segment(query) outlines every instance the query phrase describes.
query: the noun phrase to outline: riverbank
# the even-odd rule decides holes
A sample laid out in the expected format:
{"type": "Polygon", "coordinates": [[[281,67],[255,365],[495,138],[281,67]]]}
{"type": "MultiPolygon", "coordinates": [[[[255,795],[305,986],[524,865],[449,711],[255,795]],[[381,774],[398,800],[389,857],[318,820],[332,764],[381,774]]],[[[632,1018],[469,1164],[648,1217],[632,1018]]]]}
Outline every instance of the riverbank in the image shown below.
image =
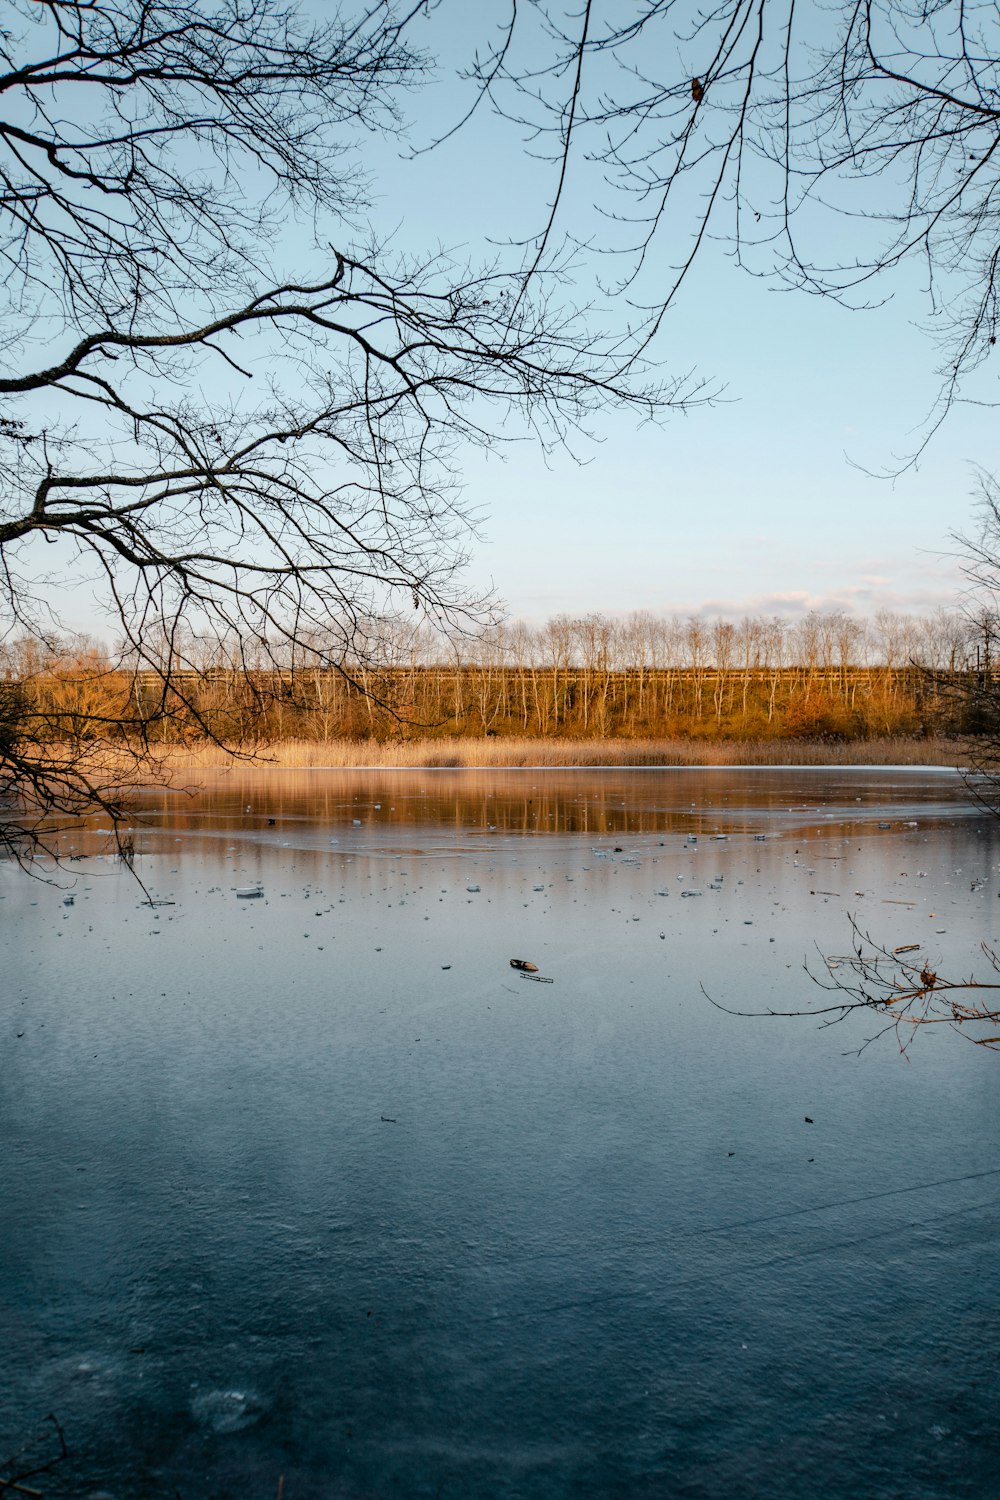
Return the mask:
{"type": "Polygon", "coordinates": [[[915,765],[961,767],[969,764],[966,744],[950,739],[893,737],[851,741],[787,740],[708,741],[684,739],[622,740],[498,738],[426,739],[398,742],[366,740],[309,741],[293,740],[258,747],[241,757],[215,745],[164,749],[161,753],[165,769],[225,768],[249,761],[281,768],[409,768],[627,766],[716,766],[915,765]]]}

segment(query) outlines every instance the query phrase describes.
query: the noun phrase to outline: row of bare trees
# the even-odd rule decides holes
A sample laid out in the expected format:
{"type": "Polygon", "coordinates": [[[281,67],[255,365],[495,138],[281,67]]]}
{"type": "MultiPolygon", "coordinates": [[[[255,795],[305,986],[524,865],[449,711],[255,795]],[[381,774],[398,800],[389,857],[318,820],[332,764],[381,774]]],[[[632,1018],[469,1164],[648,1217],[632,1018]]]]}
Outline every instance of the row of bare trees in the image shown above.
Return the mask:
{"type": "Polygon", "coordinates": [[[165,659],[162,673],[111,659],[99,645],[86,639],[47,647],[29,636],[2,646],[0,676],[37,739],[52,741],[137,736],[176,743],[211,737],[243,743],[294,739],[385,738],[418,733],[635,738],[650,735],[714,737],[859,737],[975,730],[976,685],[992,679],[993,618],[940,611],[919,617],[882,612],[867,620],[836,612],[814,612],[795,622],[749,615],[738,621],[634,613],[625,617],[559,615],[538,628],[510,621],[470,638],[382,620],[377,626],[384,648],[377,666],[364,654],[337,669],[317,665],[317,654],[248,657],[246,643],[231,652],[186,641],[182,665],[165,659]]]}
{"type": "MultiPolygon", "coordinates": [[[[636,671],[669,667],[712,668],[725,673],[739,669],[797,666],[809,668],[896,667],[917,662],[933,670],[961,670],[978,665],[997,628],[989,615],[976,616],[940,609],[925,616],[913,616],[882,610],[870,618],[860,618],[841,611],[813,611],[796,620],[747,614],[737,623],[694,615],[685,617],[641,611],[617,618],[596,612],[578,616],[558,615],[539,628],[509,621],[468,641],[455,641],[454,649],[466,662],[496,661],[507,666],[560,664],[593,670],[636,671]]],[[[440,644],[423,632],[414,632],[405,643],[425,661],[440,660],[440,644]]]]}

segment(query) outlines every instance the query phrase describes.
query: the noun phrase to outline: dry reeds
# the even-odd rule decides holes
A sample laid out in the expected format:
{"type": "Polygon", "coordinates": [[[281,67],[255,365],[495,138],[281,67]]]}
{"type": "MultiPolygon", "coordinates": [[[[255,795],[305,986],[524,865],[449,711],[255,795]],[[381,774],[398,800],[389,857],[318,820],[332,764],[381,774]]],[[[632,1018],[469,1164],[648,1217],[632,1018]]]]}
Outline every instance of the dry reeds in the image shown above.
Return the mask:
{"type": "Polygon", "coordinates": [[[236,757],[215,745],[160,750],[158,757],[169,770],[231,767],[251,761],[262,766],[309,769],[546,767],[633,766],[712,766],[909,765],[964,766],[969,760],[963,744],[945,739],[896,737],[858,741],[763,740],[715,741],[680,739],[634,740],[584,740],[493,737],[489,738],[424,739],[401,742],[379,742],[371,740],[288,741],[256,747],[253,756],[236,757]]]}

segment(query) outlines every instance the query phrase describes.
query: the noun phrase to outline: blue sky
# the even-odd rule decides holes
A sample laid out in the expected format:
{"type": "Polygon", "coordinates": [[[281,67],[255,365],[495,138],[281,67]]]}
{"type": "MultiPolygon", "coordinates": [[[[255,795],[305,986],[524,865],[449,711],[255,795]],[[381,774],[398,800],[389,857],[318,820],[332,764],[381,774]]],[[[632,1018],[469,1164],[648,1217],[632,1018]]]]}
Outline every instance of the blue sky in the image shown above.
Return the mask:
{"type": "Polygon", "coordinates": [[[476,548],[472,576],[493,579],[515,615],[538,619],[557,611],[771,612],[794,615],[810,608],[845,608],[866,615],[880,608],[922,611],[954,600],[962,582],[950,531],[972,525],[975,462],[989,461],[983,412],[957,410],[915,469],[892,481],[869,476],[854,465],[880,469],[913,445],[916,426],[932,401],[931,352],[898,304],[874,314],[850,314],[828,303],[781,296],[723,267],[710,287],[699,287],[669,324],[678,362],[691,345],[699,348],[699,367],[728,385],[718,405],[636,432],[620,419],[606,422],[603,442],[587,447],[584,467],[558,457],[547,466],[529,449],[503,463],[469,459],[469,493],[486,508],[485,542],[476,548]]]}
{"type": "MultiPolygon", "coordinates": [[[[718,404],[643,430],[616,416],[599,423],[599,442],[578,444],[582,465],[559,453],[548,461],[530,444],[507,451],[506,459],[473,453],[465,458],[466,498],[481,514],[483,539],[474,544],[470,577],[477,586],[493,583],[513,615],[539,622],[555,612],[625,611],[798,614],[816,606],[870,614],[881,608],[920,612],[955,602],[963,584],[952,532],[973,528],[975,467],[992,465],[991,412],[957,407],[916,466],[892,481],[871,476],[913,450],[936,392],[934,345],[919,326],[926,313],[915,268],[898,275],[886,306],[854,313],[826,300],[776,290],[738,270],[718,245],[709,245],[665,324],[657,352],[668,374],[694,369],[725,388],[718,404]]],[[[396,230],[399,245],[478,249],[488,240],[527,233],[542,221],[553,170],[524,154],[515,131],[487,118],[416,161],[394,164],[392,150],[377,153],[375,224],[396,230]]],[[[410,101],[418,141],[453,116],[456,95],[450,82],[410,101]]]]}
{"type": "MultiPolygon", "coordinates": [[[[655,352],[668,376],[694,370],[722,389],[718,402],[651,429],[612,414],[596,421],[594,440],[580,439],[575,454],[544,455],[530,442],[462,455],[466,502],[480,517],[481,538],[472,541],[468,580],[473,593],[493,586],[512,616],[538,623],[556,613],[623,612],[799,615],[815,607],[871,615],[880,609],[922,612],[958,601],[963,580],[952,532],[973,529],[976,464],[990,469],[992,412],[977,406],[957,407],[916,466],[891,481],[871,476],[914,449],[936,392],[934,344],[918,326],[926,313],[916,268],[898,275],[886,306],[855,313],[821,299],[781,292],[737,269],[720,244],[709,243],[666,320],[655,352]]],[[[527,152],[515,129],[484,114],[438,149],[407,160],[406,143],[424,144],[462,112],[453,70],[471,39],[451,24],[460,16],[469,28],[482,13],[451,0],[427,26],[427,46],[444,48],[438,78],[403,102],[413,126],[401,144],[368,136],[362,150],[372,181],[371,226],[377,235],[414,254],[443,247],[473,262],[492,255],[491,244],[528,235],[544,221],[555,172],[527,152]]],[[[577,231],[601,228],[581,179],[575,179],[566,208],[577,231]]],[[[668,280],[668,267],[654,258],[647,269],[647,291],[668,280]]],[[[75,625],[101,632],[81,594],[75,625]]],[[[344,228],[321,225],[320,240],[346,243],[344,228]]],[[[830,244],[831,255],[851,252],[847,240],[830,244]]]]}

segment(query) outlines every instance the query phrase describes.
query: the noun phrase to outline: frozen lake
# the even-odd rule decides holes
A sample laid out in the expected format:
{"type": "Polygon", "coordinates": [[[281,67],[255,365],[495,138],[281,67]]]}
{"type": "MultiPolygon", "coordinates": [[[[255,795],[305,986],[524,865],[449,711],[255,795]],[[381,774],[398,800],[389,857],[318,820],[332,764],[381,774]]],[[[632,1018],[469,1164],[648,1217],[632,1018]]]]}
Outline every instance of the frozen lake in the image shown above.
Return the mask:
{"type": "Polygon", "coordinates": [[[813,1500],[820,1495],[926,1500],[1000,1493],[1000,1312],[991,1294],[1000,1224],[1000,1061],[939,1026],[917,1038],[907,1063],[890,1036],[856,1055],[874,1021],[736,1020],[711,1007],[699,986],[729,1006],[795,1008],[823,1002],[801,966],[850,947],[849,913],[888,946],[920,941],[944,972],[975,968],[981,940],[1000,944],[1000,826],[970,805],[954,773],[871,768],[811,770],[280,772],[200,775],[201,791],[145,794],[135,870],[157,903],[150,907],[97,828],[66,835],[68,865],[56,886],[0,869],[0,1460],[57,1415],[71,1457],[29,1483],[49,1497],[275,1500],[281,1475],[284,1500],[632,1500],[813,1500]],[[532,960],[548,985],[509,968],[512,956],[532,960]]]}

